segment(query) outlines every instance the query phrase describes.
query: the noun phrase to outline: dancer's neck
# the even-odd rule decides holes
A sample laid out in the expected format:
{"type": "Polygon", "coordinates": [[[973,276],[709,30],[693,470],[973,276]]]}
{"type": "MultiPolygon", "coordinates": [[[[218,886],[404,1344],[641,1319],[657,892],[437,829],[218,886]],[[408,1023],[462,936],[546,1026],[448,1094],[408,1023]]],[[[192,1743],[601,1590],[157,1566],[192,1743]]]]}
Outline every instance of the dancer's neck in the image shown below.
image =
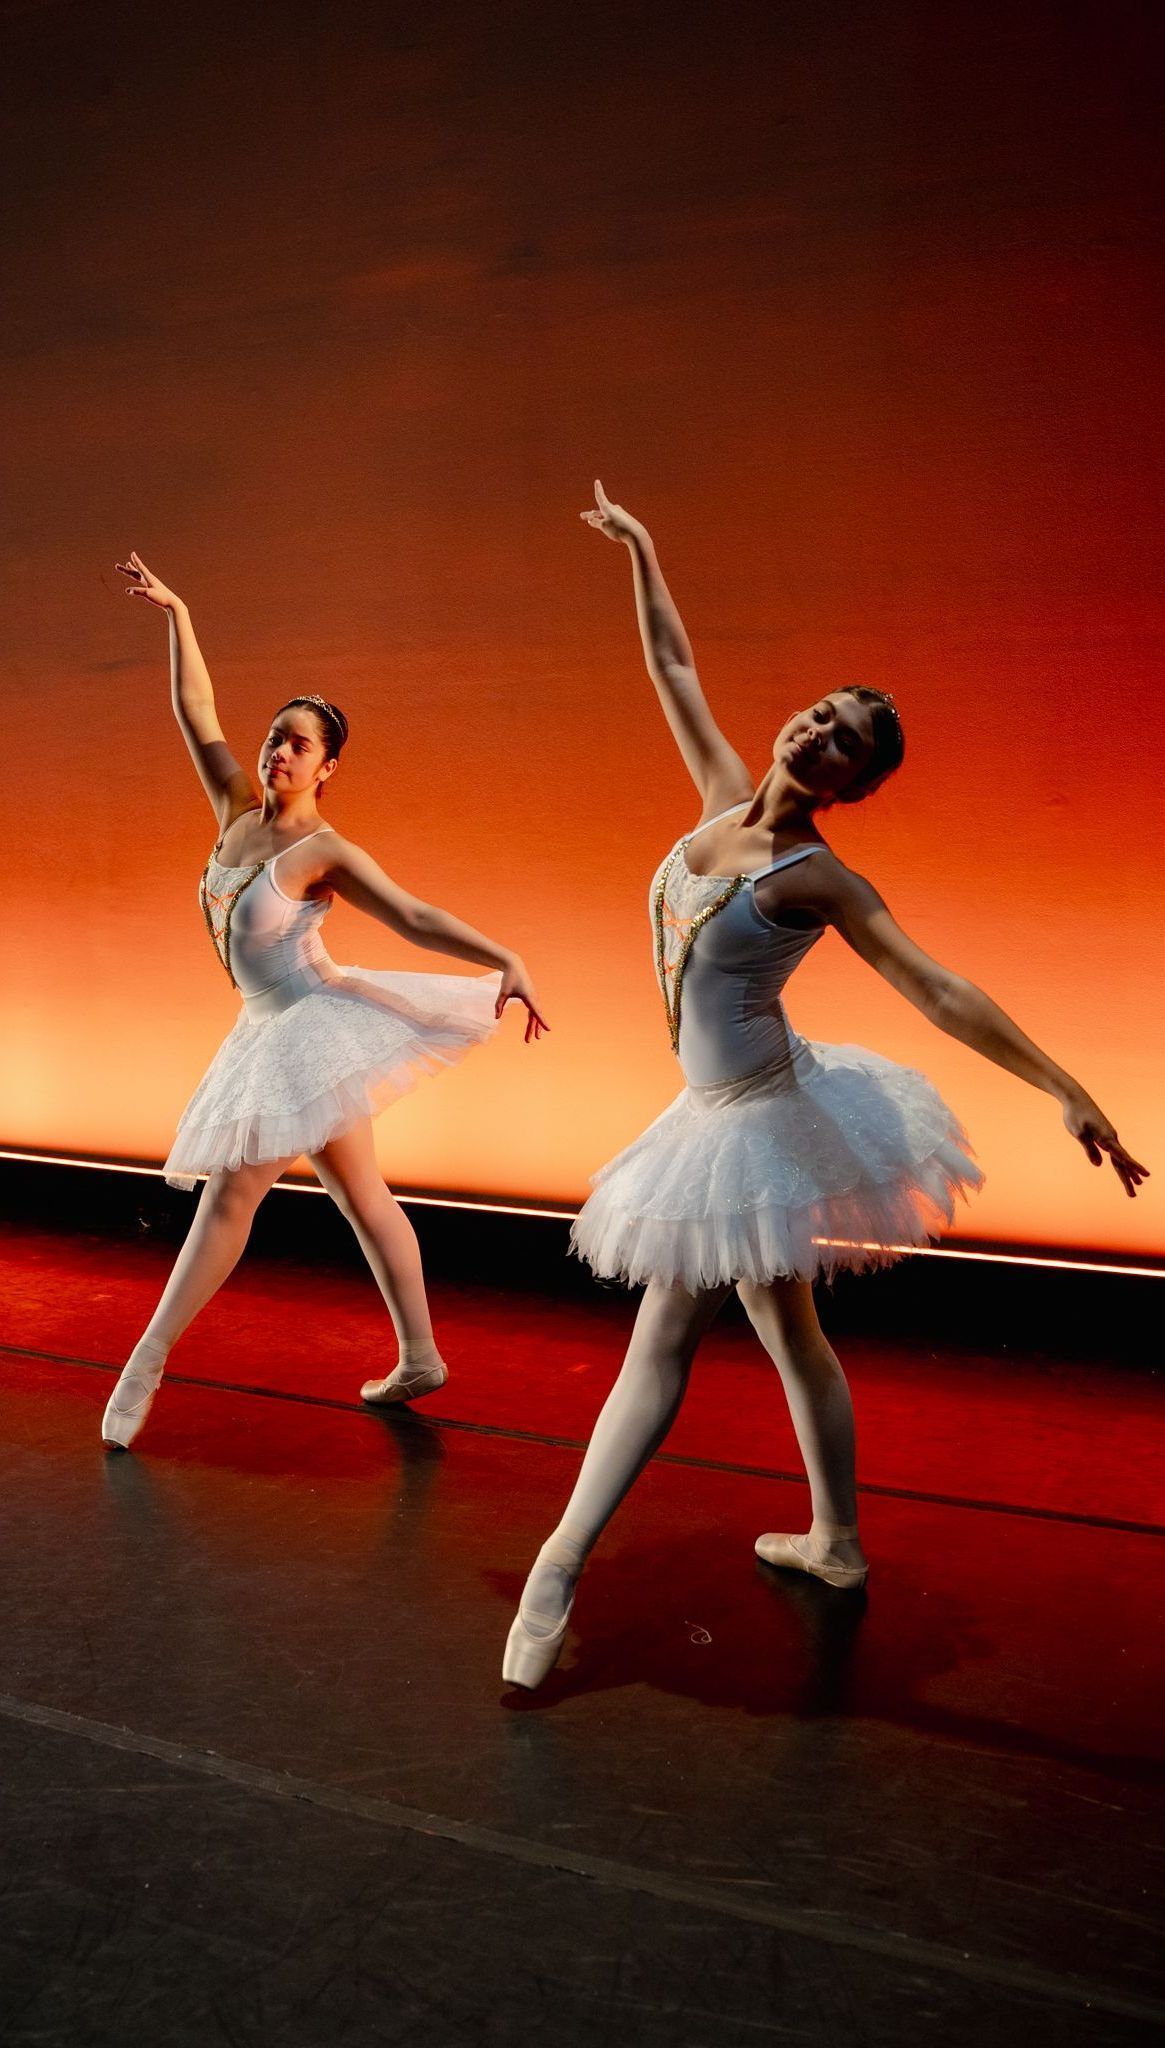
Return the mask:
{"type": "Polygon", "coordinates": [[[314,798],[309,795],[295,796],[282,802],[265,791],[261,810],[261,822],[279,835],[304,836],[305,831],[317,829],[322,822],[314,798]]]}
{"type": "Polygon", "coordinates": [[[816,819],[817,806],[809,794],[794,783],[780,766],[774,763],[758,787],[747,822],[774,836],[791,837],[802,833],[808,837],[819,837],[816,819]]]}

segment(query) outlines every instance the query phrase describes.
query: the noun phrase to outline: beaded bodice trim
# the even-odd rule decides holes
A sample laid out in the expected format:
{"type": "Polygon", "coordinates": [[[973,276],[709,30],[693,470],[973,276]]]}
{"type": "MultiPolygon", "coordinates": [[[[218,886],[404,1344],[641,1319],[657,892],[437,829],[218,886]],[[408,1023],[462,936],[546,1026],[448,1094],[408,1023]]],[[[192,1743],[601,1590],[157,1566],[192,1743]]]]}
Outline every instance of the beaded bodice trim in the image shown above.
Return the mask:
{"type": "Polygon", "coordinates": [[[745,880],[743,874],[727,878],[700,878],[725,880],[726,887],[689,917],[678,915],[667,902],[667,885],[677,862],[683,858],[688,840],[680,841],[660,870],[654,893],[653,915],[656,971],[663,999],[673,1051],[679,1052],[683,979],[692,947],[701,929],[738,893],[745,880]]]}
{"type": "Polygon", "coordinates": [[[231,966],[230,949],[231,921],[239,899],[264,870],[266,860],[246,869],[224,868],[213,853],[200,880],[199,897],[212,943],[233,987],[237,987],[231,966]],[[243,876],[234,886],[220,891],[211,890],[209,880],[212,867],[217,868],[221,876],[243,876]]]}

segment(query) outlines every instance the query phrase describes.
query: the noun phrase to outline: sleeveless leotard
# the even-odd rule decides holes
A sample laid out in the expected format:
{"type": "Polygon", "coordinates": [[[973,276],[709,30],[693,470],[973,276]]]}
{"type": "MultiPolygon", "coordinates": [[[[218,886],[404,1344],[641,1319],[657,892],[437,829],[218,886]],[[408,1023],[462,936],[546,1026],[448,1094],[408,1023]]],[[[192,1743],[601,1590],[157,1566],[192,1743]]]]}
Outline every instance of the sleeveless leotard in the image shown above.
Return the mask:
{"type": "MultiPolygon", "coordinates": [[[[217,954],[253,1016],[276,1014],[312,990],[340,978],[324,947],[319,930],[331,906],[331,897],[298,900],[285,895],[276,878],[277,865],[294,847],[286,848],[262,862],[246,865],[222,864],[216,847],[199,882],[199,901],[217,954]]],[[[323,826],[294,844],[300,846],[334,828],[323,826]]]]}
{"type": "Polygon", "coordinates": [[[602,1277],[700,1290],[885,1263],[909,1247],[924,1243],[952,1218],[954,1199],[982,1181],[957,1119],[924,1077],[859,1046],[808,1042],[792,1028],[782,998],[790,976],[822,934],[780,925],[764,917],[754,899],[756,883],[823,850],[819,841],[793,848],[763,868],[736,876],[695,875],[685,859],[692,834],[677,842],[656,872],[650,896],[655,964],[670,1034],[688,1085],[646,1131],[592,1178],[593,1191],[572,1229],[572,1247],[602,1277]]]}
{"type": "Polygon", "coordinates": [[[314,1154],[361,1118],[375,1114],[425,1075],[437,1074],[493,1035],[500,976],[388,972],[339,966],[327,954],[320,932],[331,898],[294,900],[278,884],[279,863],[291,847],[250,866],[222,863],[218,842],[199,883],[199,904],[219,958],[242,999],[242,1011],[183,1113],[165,1171],[170,1184],[189,1188],[199,1176],[248,1164],[314,1154]]]}
{"type": "MultiPolygon", "coordinates": [[[[658,869],[651,888],[656,967],[675,1050],[689,1085],[706,1086],[789,1065],[804,1042],[791,1028],[780,998],[792,973],[822,935],[819,927],[802,930],[775,924],[761,913],[755,898],[756,883],[825,849],[817,842],[806,842],[751,873],[733,876],[693,874],[685,856],[694,833],[679,841],[658,869]]],[[[732,814],[725,811],[707,825],[732,814]]]]}

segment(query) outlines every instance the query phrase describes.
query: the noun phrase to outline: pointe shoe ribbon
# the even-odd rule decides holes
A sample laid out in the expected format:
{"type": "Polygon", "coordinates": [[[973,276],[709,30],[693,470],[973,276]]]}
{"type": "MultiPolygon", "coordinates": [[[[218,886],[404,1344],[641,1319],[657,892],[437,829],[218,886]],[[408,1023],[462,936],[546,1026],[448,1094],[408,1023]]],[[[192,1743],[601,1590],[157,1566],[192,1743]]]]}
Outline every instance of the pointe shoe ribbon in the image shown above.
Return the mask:
{"type": "MultiPolygon", "coordinates": [[[[507,1637],[502,1669],[503,1682],[531,1690],[536,1689],[555,1667],[562,1648],[575,1597],[573,1592],[558,1622],[549,1631],[534,1633],[528,1623],[550,1619],[526,1608],[524,1595],[507,1637]]],[[[535,1565],[548,1564],[556,1566],[575,1581],[581,1568],[582,1559],[576,1545],[558,1541],[552,1536],[539,1552],[535,1565]]]]}
{"type": "Polygon", "coordinates": [[[108,1449],[127,1450],[143,1427],[159,1387],[164,1366],[129,1365],[123,1369],[104,1412],[101,1429],[103,1443],[108,1449]],[[127,1401],[124,1397],[132,1389],[138,1395],[135,1400],[127,1401]]]}
{"type": "MultiPolygon", "coordinates": [[[[778,1568],[797,1570],[820,1579],[825,1583],[839,1590],[856,1590],[864,1585],[868,1574],[868,1565],[846,1566],[828,1557],[815,1558],[800,1547],[810,1541],[810,1537],[776,1533],[765,1533],[758,1537],[754,1546],[756,1554],[765,1563],[778,1568]]],[[[831,1537],[840,1540],[855,1539],[858,1533],[855,1525],[831,1530],[831,1537]]]]}
{"type": "Polygon", "coordinates": [[[398,1364],[387,1377],[366,1382],[360,1389],[360,1398],[365,1404],[375,1406],[388,1406],[410,1401],[438,1391],[445,1385],[449,1377],[448,1369],[441,1361],[434,1365],[419,1368],[398,1364]]]}

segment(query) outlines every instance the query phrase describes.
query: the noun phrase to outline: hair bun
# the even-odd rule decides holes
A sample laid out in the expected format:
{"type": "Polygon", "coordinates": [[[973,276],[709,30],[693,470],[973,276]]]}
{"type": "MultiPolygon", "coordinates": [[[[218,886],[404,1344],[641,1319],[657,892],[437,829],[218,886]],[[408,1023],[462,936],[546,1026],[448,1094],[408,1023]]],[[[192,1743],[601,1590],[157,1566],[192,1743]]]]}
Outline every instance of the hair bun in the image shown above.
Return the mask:
{"type": "Polygon", "coordinates": [[[349,724],[345,715],[339,707],[317,693],[301,693],[287,701],[289,705],[301,705],[312,708],[327,724],[331,729],[327,736],[337,754],[349,737],[349,724]]]}

